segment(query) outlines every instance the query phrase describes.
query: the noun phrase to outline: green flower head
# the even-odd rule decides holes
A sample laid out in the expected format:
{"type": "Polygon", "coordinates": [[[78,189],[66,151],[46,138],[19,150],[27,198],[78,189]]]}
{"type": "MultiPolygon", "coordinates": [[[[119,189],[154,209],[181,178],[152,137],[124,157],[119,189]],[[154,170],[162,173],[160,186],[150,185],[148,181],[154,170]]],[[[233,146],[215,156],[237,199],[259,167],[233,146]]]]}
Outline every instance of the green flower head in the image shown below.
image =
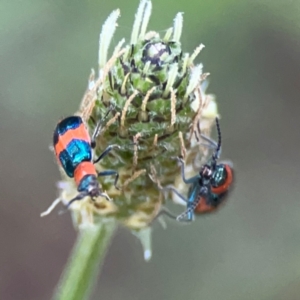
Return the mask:
{"type": "MultiPolygon", "coordinates": [[[[206,79],[209,73],[203,73],[203,65],[193,63],[204,46],[200,44],[191,54],[182,52],[180,40],[183,22],[183,13],[178,13],[175,17],[172,25],[162,38],[156,31],[147,31],[152,8],[152,1],[142,0],[136,13],[130,40],[127,45],[124,38],[117,45],[109,59],[108,50],[117,25],[117,20],[120,14],[119,10],[113,11],[103,25],[99,41],[98,73],[92,70],[86,91],[81,102],[77,115],[81,116],[90,132],[94,131],[96,122],[101,122],[94,155],[99,155],[108,145],[118,145],[121,149],[115,149],[95,166],[98,171],[110,169],[119,171],[118,190],[114,185],[114,176],[99,177],[102,188],[113,201],[100,197],[93,202],[89,197],[73,203],[70,208],[75,227],[90,226],[113,219],[129,228],[143,242],[146,260],[151,257],[151,225],[168,201],[179,202],[175,195],[163,195],[156,186],[159,184],[163,185],[173,184],[183,193],[187,193],[187,186],[182,183],[179,166],[172,157],[182,156],[191,175],[197,172],[195,160],[199,160],[199,153],[205,158],[207,154],[197,142],[193,133],[198,127],[208,136],[217,114],[217,106],[213,95],[205,95],[206,79]]],[[[67,177],[62,171],[62,180],[59,184],[60,194],[54,205],[62,201],[65,204],[78,193],[73,179],[67,177]]],[[[49,213],[53,206],[45,214],[49,213]]]]}

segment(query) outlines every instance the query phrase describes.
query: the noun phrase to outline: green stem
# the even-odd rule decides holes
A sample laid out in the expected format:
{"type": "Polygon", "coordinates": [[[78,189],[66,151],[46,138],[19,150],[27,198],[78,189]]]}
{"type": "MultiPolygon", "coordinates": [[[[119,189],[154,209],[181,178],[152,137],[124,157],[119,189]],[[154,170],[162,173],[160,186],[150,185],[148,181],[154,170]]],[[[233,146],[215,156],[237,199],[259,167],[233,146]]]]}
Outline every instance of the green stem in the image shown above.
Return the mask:
{"type": "Polygon", "coordinates": [[[115,222],[107,222],[107,223],[87,228],[81,229],[69,260],[62,275],[53,299],[58,300],[80,300],[87,299],[91,291],[98,274],[99,269],[104,257],[110,241],[116,227],[115,222]]]}

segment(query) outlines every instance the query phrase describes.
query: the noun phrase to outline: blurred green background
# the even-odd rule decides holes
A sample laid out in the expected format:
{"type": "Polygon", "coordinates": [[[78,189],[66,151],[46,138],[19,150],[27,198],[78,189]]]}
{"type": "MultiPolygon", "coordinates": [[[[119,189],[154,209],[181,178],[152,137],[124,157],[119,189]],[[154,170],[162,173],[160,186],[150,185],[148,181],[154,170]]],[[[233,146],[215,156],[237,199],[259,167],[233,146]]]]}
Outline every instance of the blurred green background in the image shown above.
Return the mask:
{"type": "MultiPolygon", "coordinates": [[[[200,43],[207,45],[197,60],[203,62],[206,71],[211,73],[209,92],[217,95],[223,136],[223,157],[234,162],[236,173],[236,186],[226,206],[218,214],[198,218],[190,227],[168,222],[168,230],[162,230],[159,224],[154,224],[153,257],[149,263],[144,262],[141,247],[138,240],[123,228],[118,231],[107,256],[92,299],[150,300],[154,299],[191,300],[242,300],[246,299],[279,300],[300,299],[300,228],[299,169],[300,55],[300,1],[268,0],[212,0],[190,1],[153,0],[153,11],[149,29],[163,33],[170,26],[177,11],[184,11],[183,50],[190,52],[200,43]]],[[[0,21],[0,208],[0,299],[10,300],[27,299],[33,300],[50,299],[76,237],[68,215],[58,216],[55,212],[42,220],[39,215],[57,195],[55,184],[60,177],[53,155],[48,148],[52,141],[52,133],[57,121],[75,111],[85,90],[90,69],[97,66],[98,37],[102,23],[113,9],[121,8],[121,16],[113,46],[123,37],[129,40],[138,1],[77,0],[49,1],[40,0],[12,1],[5,0],[1,2],[0,21]]]]}

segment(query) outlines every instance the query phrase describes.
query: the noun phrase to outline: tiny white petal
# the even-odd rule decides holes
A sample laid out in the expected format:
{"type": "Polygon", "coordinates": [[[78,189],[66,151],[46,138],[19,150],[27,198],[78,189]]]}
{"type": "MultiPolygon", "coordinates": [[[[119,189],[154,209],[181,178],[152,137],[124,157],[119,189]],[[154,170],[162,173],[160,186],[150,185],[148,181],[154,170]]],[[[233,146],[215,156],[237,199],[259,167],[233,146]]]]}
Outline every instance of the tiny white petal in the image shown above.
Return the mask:
{"type": "Polygon", "coordinates": [[[143,15],[147,1],[145,0],[141,0],[136,14],[131,36],[131,40],[130,43],[132,44],[136,44],[138,37],[139,32],[143,17],[143,15]]]}
{"type": "Polygon", "coordinates": [[[175,42],[179,42],[182,33],[183,21],[183,12],[178,12],[174,19],[174,24],[173,26],[174,30],[173,39],[175,42]]]}
{"type": "Polygon", "coordinates": [[[170,39],[173,32],[173,28],[172,27],[167,30],[165,35],[163,39],[165,42],[168,42],[170,39]]]}
{"type": "Polygon", "coordinates": [[[141,39],[145,39],[144,38],[147,28],[151,14],[152,10],[152,5],[151,1],[147,1],[146,6],[143,17],[141,27],[139,38],[141,39]]]}
{"type": "Polygon", "coordinates": [[[152,255],[152,233],[152,229],[150,226],[139,230],[140,231],[132,231],[132,232],[140,241],[142,245],[144,252],[144,258],[147,262],[148,261],[151,259],[152,255]]]}
{"type": "Polygon", "coordinates": [[[107,61],[107,54],[110,43],[116,28],[117,23],[116,22],[118,18],[120,15],[120,10],[118,9],[114,11],[113,11],[106,20],[102,27],[99,40],[99,52],[98,59],[99,69],[103,68],[105,65],[107,61]]]}
{"type": "Polygon", "coordinates": [[[201,73],[202,75],[203,66],[204,65],[200,64],[196,66],[191,70],[190,81],[189,79],[189,84],[186,90],[185,98],[188,97],[189,94],[193,92],[195,88],[199,85],[200,79],[201,73]]]}
{"type": "Polygon", "coordinates": [[[178,72],[178,65],[179,64],[175,63],[170,67],[170,69],[168,73],[168,79],[163,96],[165,96],[169,93],[170,89],[173,85],[177,76],[178,72]]]}

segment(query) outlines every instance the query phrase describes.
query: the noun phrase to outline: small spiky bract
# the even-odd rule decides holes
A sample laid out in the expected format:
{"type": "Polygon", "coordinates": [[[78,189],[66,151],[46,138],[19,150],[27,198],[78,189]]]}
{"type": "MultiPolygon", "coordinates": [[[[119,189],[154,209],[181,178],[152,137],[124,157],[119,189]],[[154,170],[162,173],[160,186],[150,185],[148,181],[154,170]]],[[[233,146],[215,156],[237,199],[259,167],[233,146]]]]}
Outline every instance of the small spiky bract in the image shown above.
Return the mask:
{"type": "MultiPolygon", "coordinates": [[[[99,155],[108,145],[116,144],[122,148],[114,151],[96,166],[98,170],[112,169],[119,171],[119,191],[114,186],[114,178],[109,176],[98,178],[102,188],[113,201],[100,198],[93,202],[89,198],[73,203],[71,208],[74,221],[77,226],[105,221],[106,218],[114,218],[131,229],[137,234],[145,232],[150,235],[149,226],[167,201],[158,190],[157,183],[151,180],[149,175],[158,179],[161,185],[174,184],[181,190],[180,181],[180,171],[176,161],[172,157],[182,156],[192,173],[197,172],[195,161],[201,149],[192,135],[199,123],[202,131],[208,134],[217,114],[217,106],[212,96],[205,94],[204,86],[208,73],[202,73],[202,64],[195,65],[194,60],[204,46],[201,44],[191,55],[182,52],[180,40],[184,14],[178,13],[174,19],[173,26],[167,30],[164,37],[153,31],[147,32],[147,27],[152,8],[151,1],[142,0],[136,14],[130,41],[126,46],[124,39],[119,42],[110,59],[107,59],[110,42],[115,31],[119,10],[113,11],[102,27],[99,44],[99,70],[97,77],[92,69],[88,87],[77,113],[82,117],[90,131],[94,132],[95,122],[101,120],[103,124],[99,133],[95,154],[99,155]],[[105,116],[110,109],[109,115],[105,116]]],[[[59,185],[62,190],[61,197],[66,204],[77,192],[73,180],[65,178],[59,185]]]]}

